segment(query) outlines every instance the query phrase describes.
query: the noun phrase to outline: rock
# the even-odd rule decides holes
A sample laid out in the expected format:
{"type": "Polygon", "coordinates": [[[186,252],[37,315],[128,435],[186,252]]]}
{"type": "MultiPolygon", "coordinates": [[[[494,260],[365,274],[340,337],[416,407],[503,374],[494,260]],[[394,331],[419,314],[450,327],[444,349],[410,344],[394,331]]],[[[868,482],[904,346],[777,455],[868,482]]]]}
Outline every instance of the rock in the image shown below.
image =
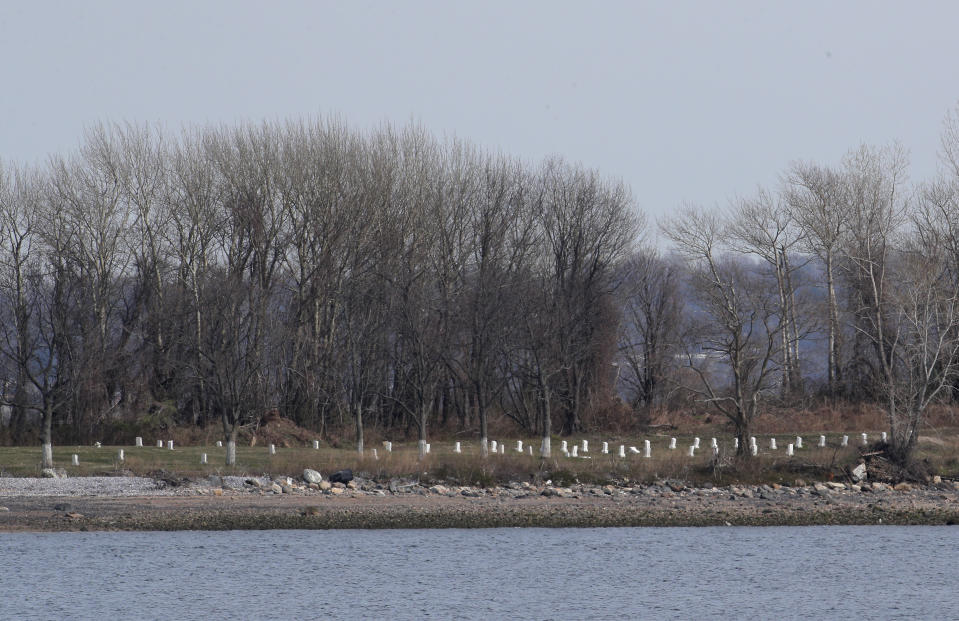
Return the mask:
{"type": "Polygon", "coordinates": [[[56,471],[51,468],[46,468],[41,471],[41,478],[60,478],[56,471]]]}
{"type": "Polygon", "coordinates": [[[72,505],[68,503],[59,503],[53,506],[54,510],[59,511],[65,511],[63,512],[69,511],[72,509],[72,505]]]}
{"type": "Polygon", "coordinates": [[[292,494],[295,490],[291,487],[293,486],[285,485],[280,485],[282,493],[287,494],[292,494]]]}
{"type": "Polygon", "coordinates": [[[462,496],[475,498],[480,497],[480,493],[475,490],[471,488],[463,488],[460,492],[462,496]]]}
{"type": "Polygon", "coordinates": [[[10,510],[8,507],[4,506],[0,506],[0,512],[9,512],[10,510]]]}
{"type": "Polygon", "coordinates": [[[357,489],[357,485],[355,480],[350,480],[346,485],[347,488],[353,490],[357,489]]]}
{"type": "Polygon", "coordinates": [[[934,475],[932,479],[932,484],[937,485],[941,484],[942,480],[941,476],[937,475],[934,475]]]}
{"type": "Polygon", "coordinates": [[[215,488],[212,490],[214,496],[223,496],[223,489],[221,488],[215,488]]]}
{"type": "Polygon", "coordinates": [[[429,488],[430,493],[441,495],[447,495],[449,491],[445,486],[439,485],[435,485],[429,488]]]}
{"type": "Polygon", "coordinates": [[[271,491],[275,494],[281,494],[283,490],[282,489],[280,485],[276,483],[272,483],[270,490],[271,491]]]}
{"type": "Polygon", "coordinates": [[[548,497],[552,497],[559,496],[559,492],[555,488],[551,487],[546,487],[541,493],[542,496],[548,497]]]}
{"type": "Polygon", "coordinates": [[[800,488],[805,487],[806,483],[803,479],[795,479],[793,487],[800,488]]]}
{"type": "Polygon", "coordinates": [[[333,487],[328,491],[333,495],[340,495],[346,492],[343,488],[333,487]]]}
{"type": "Polygon", "coordinates": [[[906,482],[900,482],[893,487],[894,490],[899,491],[912,491],[912,485],[906,482]]]}
{"type": "Polygon", "coordinates": [[[254,486],[252,487],[260,488],[261,484],[259,480],[255,479],[247,479],[243,482],[247,485],[254,486]]]}
{"type": "Polygon", "coordinates": [[[65,514],[67,518],[76,519],[80,519],[84,517],[84,515],[76,512],[70,512],[65,514]]]}
{"type": "Polygon", "coordinates": [[[852,470],[851,475],[855,482],[860,482],[866,480],[867,476],[867,472],[866,465],[862,463],[852,470]]]}
{"type": "Polygon", "coordinates": [[[611,495],[614,493],[614,489],[612,485],[607,485],[602,488],[602,490],[603,494],[607,495],[611,495]]]}
{"type": "Polygon", "coordinates": [[[330,482],[326,481],[322,481],[317,484],[318,485],[318,489],[322,491],[328,491],[332,488],[332,484],[330,482]]]}
{"type": "Polygon", "coordinates": [[[888,488],[882,483],[878,482],[874,482],[871,484],[871,488],[873,492],[877,492],[884,491],[888,488]]]}
{"type": "Polygon", "coordinates": [[[318,471],[308,468],[303,470],[302,477],[306,483],[317,484],[322,480],[322,475],[318,471]]]}
{"type": "Polygon", "coordinates": [[[840,482],[830,481],[825,483],[828,487],[834,490],[846,490],[846,485],[840,482]]]}
{"type": "Polygon", "coordinates": [[[345,484],[353,480],[353,475],[352,470],[349,469],[340,470],[328,476],[330,483],[340,483],[345,484]]]}

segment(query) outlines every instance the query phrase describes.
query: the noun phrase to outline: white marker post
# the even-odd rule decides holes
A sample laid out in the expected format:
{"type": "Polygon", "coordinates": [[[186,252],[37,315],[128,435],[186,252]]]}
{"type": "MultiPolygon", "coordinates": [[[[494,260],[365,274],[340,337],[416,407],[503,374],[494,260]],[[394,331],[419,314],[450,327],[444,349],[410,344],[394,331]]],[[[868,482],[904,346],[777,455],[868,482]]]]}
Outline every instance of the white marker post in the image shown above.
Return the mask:
{"type": "Polygon", "coordinates": [[[584,439],[582,442],[581,450],[584,454],[588,452],[588,441],[584,439]]]}
{"type": "Polygon", "coordinates": [[[758,454],[758,447],[756,444],[752,444],[751,447],[751,452],[753,456],[757,456],[758,454]]]}
{"type": "Polygon", "coordinates": [[[216,443],[216,447],[221,448],[223,445],[222,441],[218,440],[216,443]]]}
{"type": "Polygon", "coordinates": [[[618,457],[620,458],[624,458],[626,457],[625,450],[625,446],[620,444],[618,452],[618,457]]]}
{"type": "Polygon", "coordinates": [[[699,449],[700,447],[700,438],[695,436],[693,445],[695,449],[699,449]]]}
{"type": "Polygon", "coordinates": [[[787,447],[787,456],[793,456],[794,454],[794,445],[792,444],[788,444],[787,447]]]}
{"type": "Polygon", "coordinates": [[[77,454],[73,454],[72,457],[72,465],[74,466],[78,466],[79,464],[79,458],[77,454]]]}
{"type": "Polygon", "coordinates": [[[490,441],[491,451],[493,454],[497,453],[498,446],[498,442],[494,440],[490,441]]]}
{"type": "Polygon", "coordinates": [[[578,457],[578,452],[579,446],[577,445],[573,445],[572,449],[571,456],[575,458],[578,457]]]}
{"type": "Polygon", "coordinates": [[[319,448],[319,441],[317,440],[313,440],[312,445],[313,443],[313,448],[314,450],[318,450],[319,448]]]}
{"type": "Polygon", "coordinates": [[[461,442],[457,441],[454,446],[454,453],[460,454],[462,452],[461,449],[461,442]]]}
{"type": "Polygon", "coordinates": [[[568,445],[566,440],[562,440],[561,443],[561,450],[564,454],[569,452],[568,449],[568,445]]]}
{"type": "Polygon", "coordinates": [[[276,454],[276,450],[275,445],[271,443],[269,446],[269,453],[270,455],[274,455],[276,454]]]}
{"type": "Polygon", "coordinates": [[[118,461],[123,462],[124,460],[124,451],[123,449],[119,449],[118,454],[118,461]]]}
{"type": "Polygon", "coordinates": [[[521,453],[522,451],[523,453],[523,441],[521,440],[517,440],[516,443],[516,451],[521,453]]]}
{"type": "Polygon", "coordinates": [[[372,453],[374,460],[378,460],[378,458],[377,449],[373,448],[375,449],[372,449],[372,453]]]}
{"type": "Polygon", "coordinates": [[[392,451],[392,442],[390,441],[386,441],[385,443],[385,447],[388,453],[391,453],[392,451]]]}
{"type": "Polygon", "coordinates": [[[675,437],[671,437],[673,438],[670,438],[669,449],[674,451],[677,447],[677,440],[675,437]]]}
{"type": "Polygon", "coordinates": [[[634,446],[630,446],[629,449],[631,454],[640,454],[640,451],[634,446]]]}
{"type": "Polygon", "coordinates": [[[169,450],[173,450],[174,448],[174,442],[173,440],[169,440],[167,443],[167,447],[169,450]]]}
{"type": "Polygon", "coordinates": [[[164,445],[162,440],[157,440],[157,448],[163,448],[164,445]]]}
{"type": "Polygon", "coordinates": [[[712,439],[711,437],[711,448],[716,449],[718,448],[718,443],[717,438],[713,437],[712,439]]]}
{"type": "Polygon", "coordinates": [[[425,446],[425,453],[428,454],[430,453],[431,449],[431,445],[430,443],[426,443],[425,446]]]}
{"type": "Polygon", "coordinates": [[[528,445],[527,444],[528,454],[530,457],[534,456],[533,453],[533,448],[532,444],[528,445]]]}
{"type": "Polygon", "coordinates": [[[826,438],[824,435],[820,435],[819,446],[821,448],[825,448],[826,446],[826,438]]]}
{"type": "Polygon", "coordinates": [[[142,437],[139,437],[139,436],[135,438],[135,447],[143,447],[143,441],[142,437]]]}
{"type": "Polygon", "coordinates": [[[770,438],[770,450],[777,450],[776,438],[770,438]]]}
{"type": "Polygon", "coordinates": [[[735,438],[734,439],[734,449],[738,450],[739,446],[739,438],[737,437],[735,438]]]}
{"type": "Polygon", "coordinates": [[[689,447],[688,456],[691,457],[691,458],[695,456],[695,452],[696,448],[695,444],[694,444],[689,447]]]}
{"type": "Polygon", "coordinates": [[[208,462],[207,454],[205,453],[201,453],[200,463],[203,465],[207,464],[208,462]]]}
{"type": "Polygon", "coordinates": [[[847,447],[848,445],[849,436],[848,435],[844,435],[842,436],[841,445],[843,447],[847,447]]]}
{"type": "Polygon", "coordinates": [[[644,440],[644,458],[651,458],[651,444],[649,440],[644,440]]]}
{"type": "Polygon", "coordinates": [[[884,443],[888,442],[887,441],[887,432],[881,432],[881,441],[884,443]]]}
{"type": "Polygon", "coordinates": [[[861,435],[862,445],[864,446],[868,444],[868,437],[867,433],[862,433],[861,435]]]}
{"type": "Polygon", "coordinates": [[[802,437],[798,436],[797,437],[795,443],[795,448],[798,449],[802,449],[802,437]]]}

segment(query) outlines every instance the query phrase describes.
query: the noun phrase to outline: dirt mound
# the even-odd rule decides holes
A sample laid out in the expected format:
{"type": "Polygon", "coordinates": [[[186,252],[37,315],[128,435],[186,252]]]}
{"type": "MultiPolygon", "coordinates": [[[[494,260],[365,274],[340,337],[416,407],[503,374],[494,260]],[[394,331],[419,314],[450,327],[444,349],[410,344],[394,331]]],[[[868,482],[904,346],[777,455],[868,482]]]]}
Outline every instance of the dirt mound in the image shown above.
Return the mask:
{"type": "Polygon", "coordinates": [[[240,442],[247,443],[251,445],[266,446],[270,444],[286,448],[311,446],[313,441],[319,438],[317,433],[300,427],[290,420],[273,413],[269,413],[264,416],[259,425],[243,430],[240,434],[240,442]]]}

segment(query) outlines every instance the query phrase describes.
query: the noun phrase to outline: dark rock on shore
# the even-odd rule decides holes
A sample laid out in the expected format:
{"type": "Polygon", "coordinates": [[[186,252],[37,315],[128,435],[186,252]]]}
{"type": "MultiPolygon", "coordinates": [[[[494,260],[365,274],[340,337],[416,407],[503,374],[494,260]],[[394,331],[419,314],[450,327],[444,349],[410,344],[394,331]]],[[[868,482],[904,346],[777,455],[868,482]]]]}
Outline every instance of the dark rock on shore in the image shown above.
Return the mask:
{"type": "Polygon", "coordinates": [[[332,483],[339,483],[346,484],[353,480],[354,476],[352,470],[348,469],[344,469],[333,473],[329,475],[328,480],[332,483]]]}

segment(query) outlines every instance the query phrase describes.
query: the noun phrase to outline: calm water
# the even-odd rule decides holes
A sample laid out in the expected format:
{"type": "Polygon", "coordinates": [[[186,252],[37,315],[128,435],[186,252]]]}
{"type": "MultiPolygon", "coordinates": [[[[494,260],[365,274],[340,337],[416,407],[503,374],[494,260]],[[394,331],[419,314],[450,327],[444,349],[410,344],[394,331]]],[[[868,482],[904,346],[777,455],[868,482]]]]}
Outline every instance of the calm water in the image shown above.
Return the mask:
{"type": "Polygon", "coordinates": [[[674,618],[839,619],[863,616],[886,619],[959,619],[959,527],[811,527],[797,528],[526,529],[382,531],[249,531],[237,532],[0,534],[0,619],[423,619],[567,619],[674,618]]]}

